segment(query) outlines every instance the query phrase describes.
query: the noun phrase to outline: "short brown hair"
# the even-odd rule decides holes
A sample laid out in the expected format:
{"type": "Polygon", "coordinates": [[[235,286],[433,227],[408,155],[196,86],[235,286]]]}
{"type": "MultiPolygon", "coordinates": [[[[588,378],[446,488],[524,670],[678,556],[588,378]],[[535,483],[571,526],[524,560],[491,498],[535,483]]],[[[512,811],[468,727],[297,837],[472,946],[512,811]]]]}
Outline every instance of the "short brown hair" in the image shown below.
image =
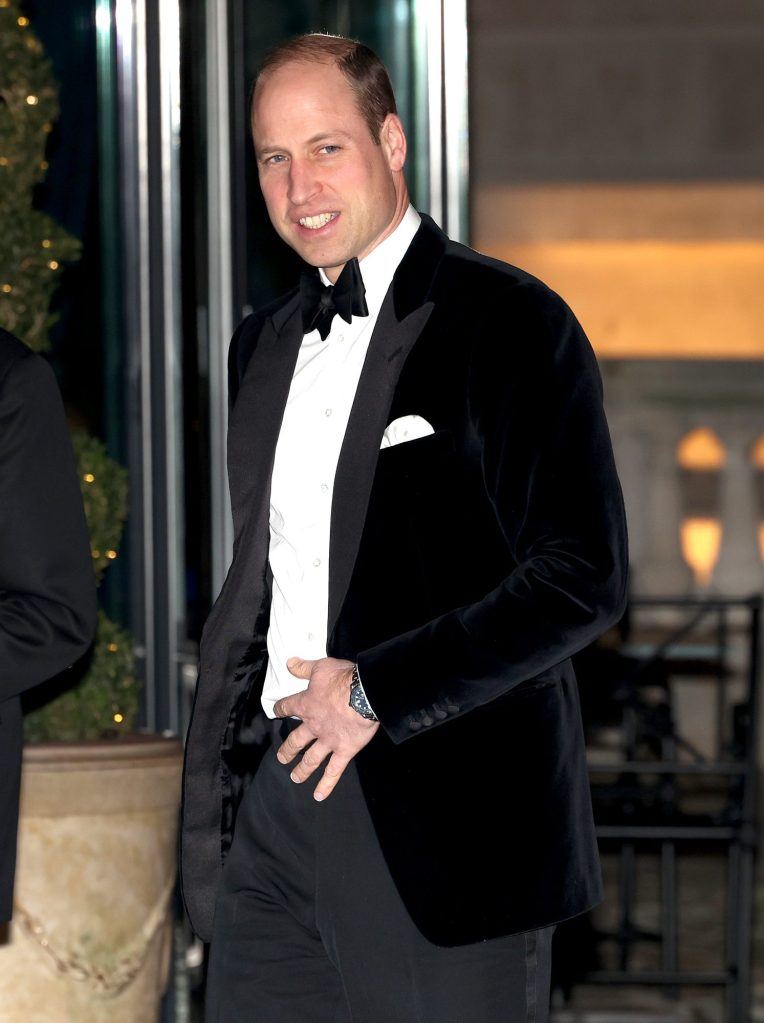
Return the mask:
{"type": "Polygon", "coordinates": [[[311,33],[297,36],[278,45],[267,53],[260,66],[253,85],[252,94],[254,100],[259,83],[268,74],[290,63],[299,62],[333,64],[344,74],[355,94],[359,109],[367,124],[374,142],[379,145],[381,125],[389,113],[397,114],[395,97],[387,70],[378,56],[366,45],[356,40],[320,33],[311,33]]]}

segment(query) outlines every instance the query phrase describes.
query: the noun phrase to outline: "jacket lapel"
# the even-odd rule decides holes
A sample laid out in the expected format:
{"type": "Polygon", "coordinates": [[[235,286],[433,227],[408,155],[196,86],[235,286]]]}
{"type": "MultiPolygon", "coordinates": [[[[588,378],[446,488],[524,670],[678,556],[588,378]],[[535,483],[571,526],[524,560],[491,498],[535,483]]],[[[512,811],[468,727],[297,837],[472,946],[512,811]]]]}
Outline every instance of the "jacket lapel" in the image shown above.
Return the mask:
{"type": "Polygon", "coordinates": [[[360,544],[381,443],[397,383],[407,357],[429,318],[434,305],[427,298],[434,273],[443,254],[446,238],[429,218],[423,217],[423,223],[397,270],[374,329],[354,400],[336,471],[331,520],[328,617],[328,637],[332,633],[346,596],[360,544]]]}
{"type": "MultiPolygon", "coordinates": [[[[293,300],[266,322],[248,364],[230,417],[228,455],[229,478],[232,484],[231,496],[235,537],[245,528],[250,532],[253,523],[262,523],[263,514],[267,519],[271,475],[277,442],[302,337],[298,300],[293,300]]],[[[265,551],[269,532],[265,528],[265,551]]]]}

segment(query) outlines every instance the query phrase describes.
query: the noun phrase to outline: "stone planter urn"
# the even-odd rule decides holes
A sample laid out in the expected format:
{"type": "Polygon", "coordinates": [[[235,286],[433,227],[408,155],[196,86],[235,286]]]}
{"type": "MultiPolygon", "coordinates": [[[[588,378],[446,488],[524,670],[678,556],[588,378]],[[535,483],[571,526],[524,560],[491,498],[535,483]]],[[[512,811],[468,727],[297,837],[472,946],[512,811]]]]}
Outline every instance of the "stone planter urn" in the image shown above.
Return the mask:
{"type": "Polygon", "coordinates": [[[171,921],[168,907],[176,877],[176,838],[183,750],[179,741],[152,735],[111,741],[28,745],[24,755],[14,916],[5,945],[0,943],[0,1020],[4,1023],[155,1023],[171,960],[171,921]]]}

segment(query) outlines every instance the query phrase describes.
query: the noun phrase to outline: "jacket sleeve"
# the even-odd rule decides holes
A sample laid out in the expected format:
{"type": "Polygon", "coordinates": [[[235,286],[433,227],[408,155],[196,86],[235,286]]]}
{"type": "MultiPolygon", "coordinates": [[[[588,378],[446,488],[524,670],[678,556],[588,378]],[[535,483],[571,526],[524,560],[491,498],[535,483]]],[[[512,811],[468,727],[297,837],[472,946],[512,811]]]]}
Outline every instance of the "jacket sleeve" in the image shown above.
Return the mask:
{"type": "Polygon", "coordinates": [[[69,435],[60,397],[50,366],[30,351],[12,360],[0,382],[0,701],[15,695],[63,670],[86,651],[94,634],[96,609],[95,583],[82,502],[69,435]]]}
{"type": "Polygon", "coordinates": [[[514,568],[478,601],[451,611],[415,629],[358,654],[359,671],[368,699],[391,738],[398,743],[499,697],[521,683],[554,667],[594,640],[621,616],[625,602],[627,573],[626,534],[622,500],[602,404],[601,385],[596,361],[584,333],[564,302],[538,282],[515,285],[502,297],[504,337],[486,315],[475,326],[475,344],[468,383],[469,425],[480,455],[482,483],[501,529],[514,568]]]}

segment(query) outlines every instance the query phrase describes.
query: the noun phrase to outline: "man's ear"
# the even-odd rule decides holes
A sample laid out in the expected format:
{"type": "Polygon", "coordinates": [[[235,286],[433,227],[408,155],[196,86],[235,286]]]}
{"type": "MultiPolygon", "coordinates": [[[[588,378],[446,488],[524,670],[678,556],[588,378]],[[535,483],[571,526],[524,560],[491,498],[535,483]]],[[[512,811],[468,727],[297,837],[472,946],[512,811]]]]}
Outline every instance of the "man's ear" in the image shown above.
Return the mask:
{"type": "Polygon", "coordinates": [[[385,150],[391,171],[401,171],[405,163],[407,151],[407,142],[401,119],[395,114],[389,113],[383,122],[380,131],[380,143],[385,150]]]}

